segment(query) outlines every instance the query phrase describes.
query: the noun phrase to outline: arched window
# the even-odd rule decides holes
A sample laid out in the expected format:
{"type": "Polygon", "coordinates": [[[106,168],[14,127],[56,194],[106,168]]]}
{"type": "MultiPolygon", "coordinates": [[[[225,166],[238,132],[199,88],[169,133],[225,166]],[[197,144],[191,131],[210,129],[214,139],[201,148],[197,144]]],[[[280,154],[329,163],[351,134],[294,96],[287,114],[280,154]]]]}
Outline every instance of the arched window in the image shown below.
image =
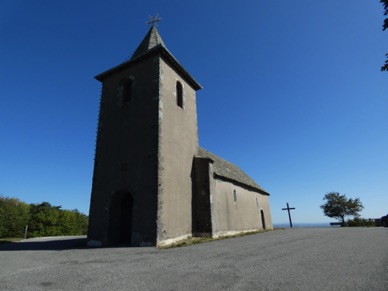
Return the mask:
{"type": "Polygon", "coordinates": [[[261,216],[262,226],[265,231],[266,228],[266,224],[265,219],[264,212],[261,208],[260,212],[261,216]]]}
{"type": "Polygon", "coordinates": [[[133,88],[133,83],[131,79],[129,78],[128,78],[123,81],[123,99],[122,97],[123,103],[125,103],[129,101],[133,98],[132,94],[133,88]]]}
{"type": "Polygon", "coordinates": [[[176,89],[177,105],[182,108],[183,108],[183,88],[182,84],[178,81],[177,81],[176,85],[176,89]]]}

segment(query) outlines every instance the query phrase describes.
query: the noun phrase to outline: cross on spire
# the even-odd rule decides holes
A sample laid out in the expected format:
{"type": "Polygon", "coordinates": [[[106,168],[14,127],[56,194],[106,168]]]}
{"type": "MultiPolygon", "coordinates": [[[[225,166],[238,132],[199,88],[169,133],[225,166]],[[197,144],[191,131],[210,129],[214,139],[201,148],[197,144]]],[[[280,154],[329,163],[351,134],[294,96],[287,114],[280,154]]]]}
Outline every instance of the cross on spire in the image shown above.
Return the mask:
{"type": "Polygon", "coordinates": [[[149,16],[149,21],[148,21],[145,23],[151,26],[157,26],[159,21],[163,19],[160,16],[159,18],[159,14],[154,15],[156,16],[149,16]]]}

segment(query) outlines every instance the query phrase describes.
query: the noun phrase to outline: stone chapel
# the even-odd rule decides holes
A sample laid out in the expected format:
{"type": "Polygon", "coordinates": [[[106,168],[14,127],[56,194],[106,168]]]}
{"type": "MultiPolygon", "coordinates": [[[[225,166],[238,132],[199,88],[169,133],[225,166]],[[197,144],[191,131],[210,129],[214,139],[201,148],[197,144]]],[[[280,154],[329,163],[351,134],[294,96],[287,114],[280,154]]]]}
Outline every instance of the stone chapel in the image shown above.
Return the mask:
{"type": "Polygon", "coordinates": [[[196,91],[202,87],[186,70],[167,49],[155,26],[152,26],[145,37],[129,60],[94,77],[102,84],[89,217],[88,246],[102,246],[112,244],[125,244],[133,246],[164,246],[194,236],[206,236],[215,237],[256,230],[272,228],[272,224],[269,203],[269,194],[239,168],[231,163],[200,147],[198,143],[198,136],[196,102],[196,91]]]}

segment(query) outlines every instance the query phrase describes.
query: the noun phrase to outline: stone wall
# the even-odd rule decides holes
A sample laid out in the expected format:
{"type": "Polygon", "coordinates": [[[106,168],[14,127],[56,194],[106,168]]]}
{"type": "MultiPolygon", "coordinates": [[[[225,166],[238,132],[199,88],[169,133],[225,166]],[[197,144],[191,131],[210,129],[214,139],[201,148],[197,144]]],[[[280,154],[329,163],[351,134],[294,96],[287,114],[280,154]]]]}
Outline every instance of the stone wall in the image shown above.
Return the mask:
{"type": "Polygon", "coordinates": [[[249,231],[263,229],[264,227],[261,214],[261,210],[264,213],[265,225],[267,229],[272,229],[272,223],[269,207],[268,196],[256,192],[249,189],[232,183],[228,181],[224,181],[219,179],[214,179],[211,192],[212,204],[212,212],[213,234],[214,237],[232,234],[244,231],[249,231]]]}
{"type": "Polygon", "coordinates": [[[198,144],[197,119],[196,110],[196,97],[195,90],[173,69],[161,58],[160,69],[160,84],[159,119],[160,128],[159,131],[159,152],[158,185],[159,189],[158,212],[158,245],[169,243],[190,236],[192,228],[192,216],[191,212],[192,208],[191,204],[192,200],[192,188],[191,175],[193,159],[196,152],[198,144]],[[181,108],[177,103],[177,82],[181,83],[183,90],[183,105],[181,108]]]}
{"type": "Polygon", "coordinates": [[[158,132],[158,120],[159,68],[158,57],[154,56],[139,63],[134,63],[120,71],[104,79],[102,92],[98,127],[90,213],[88,239],[104,244],[117,242],[117,235],[108,232],[112,211],[120,211],[113,206],[121,204],[114,199],[121,199],[115,194],[125,192],[132,196],[133,204],[132,209],[131,238],[133,245],[150,244],[156,244],[156,216],[157,194],[158,132]],[[122,86],[129,77],[132,83],[131,98],[126,100],[123,94],[126,89],[122,86]]]}

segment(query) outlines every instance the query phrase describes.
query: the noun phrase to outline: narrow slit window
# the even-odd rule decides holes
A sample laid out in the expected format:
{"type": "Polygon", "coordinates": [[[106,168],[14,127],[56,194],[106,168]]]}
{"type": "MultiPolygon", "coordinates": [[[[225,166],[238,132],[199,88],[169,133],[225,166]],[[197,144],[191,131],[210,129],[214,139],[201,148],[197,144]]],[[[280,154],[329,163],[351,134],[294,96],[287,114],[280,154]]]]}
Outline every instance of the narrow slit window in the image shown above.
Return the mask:
{"type": "Polygon", "coordinates": [[[132,94],[133,88],[133,83],[131,79],[129,78],[125,80],[123,84],[123,103],[125,103],[129,101],[133,98],[132,94]]]}
{"type": "Polygon", "coordinates": [[[182,84],[178,81],[177,81],[176,85],[176,89],[177,105],[182,108],[183,108],[183,88],[182,84]]]}
{"type": "Polygon", "coordinates": [[[234,202],[237,202],[237,197],[236,190],[233,190],[233,198],[234,202]]]}

